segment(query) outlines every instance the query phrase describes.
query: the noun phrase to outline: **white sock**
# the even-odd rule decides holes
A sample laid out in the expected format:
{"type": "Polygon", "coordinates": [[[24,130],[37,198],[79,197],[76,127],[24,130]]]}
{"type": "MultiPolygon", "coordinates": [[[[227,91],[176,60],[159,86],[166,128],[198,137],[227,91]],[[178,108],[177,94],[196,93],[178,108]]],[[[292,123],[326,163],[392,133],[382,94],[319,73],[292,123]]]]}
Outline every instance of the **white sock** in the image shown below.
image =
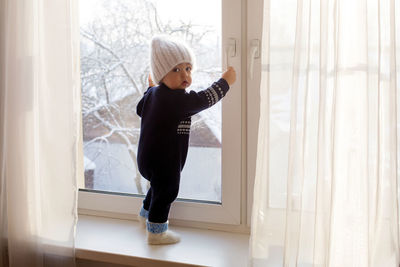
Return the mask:
{"type": "Polygon", "coordinates": [[[168,230],[168,221],[165,223],[154,223],[147,221],[147,240],[148,244],[153,245],[157,245],[172,244],[176,243],[180,241],[180,236],[172,231],[168,230]]]}

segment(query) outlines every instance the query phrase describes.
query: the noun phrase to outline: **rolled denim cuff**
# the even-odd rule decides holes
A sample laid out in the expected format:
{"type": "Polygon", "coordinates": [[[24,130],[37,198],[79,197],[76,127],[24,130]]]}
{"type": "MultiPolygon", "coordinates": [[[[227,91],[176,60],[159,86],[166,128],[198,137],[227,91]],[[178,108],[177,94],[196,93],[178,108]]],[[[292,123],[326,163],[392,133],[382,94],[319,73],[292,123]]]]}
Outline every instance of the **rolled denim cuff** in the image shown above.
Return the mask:
{"type": "Polygon", "coordinates": [[[164,223],[154,223],[147,221],[147,228],[148,232],[156,234],[162,233],[168,230],[168,222],[164,223]]]}
{"type": "Polygon", "coordinates": [[[149,211],[146,210],[142,207],[140,211],[140,214],[139,215],[147,219],[149,214],[149,211]]]}

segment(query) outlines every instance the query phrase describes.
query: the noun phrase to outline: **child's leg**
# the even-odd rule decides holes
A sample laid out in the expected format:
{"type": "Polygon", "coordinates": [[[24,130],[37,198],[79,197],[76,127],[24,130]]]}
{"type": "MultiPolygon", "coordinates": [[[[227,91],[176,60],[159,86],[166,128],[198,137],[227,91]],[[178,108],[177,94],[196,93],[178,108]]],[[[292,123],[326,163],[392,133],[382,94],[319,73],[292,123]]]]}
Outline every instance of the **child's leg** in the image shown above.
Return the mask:
{"type": "Polygon", "coordinates": [[[179,175],[176,177],[157,177],[157,180],[153,179],[151,187],[152,189],[151,201],[149,209],[149,215],[147,223],[148,239],[148,244],[170,244],[175,243],[180,241],[180,237],[176,234],[168,230],[168,216],[171,204],[176,198],[178,194],[179,188],[179,181],[180,177],[179,175]]]}
{"type": "Polygon", "coordinates": [[[152,188],[151,202],[149,208],[149,218],[148,218],[150,222],[159,223],[163,223],[167,222],[169,213],[170,207],[172,203],[177,197],[179,190],[179,178],[170,179],[166,179],[163,177],[165,179],[161,179],[162,182],[152,182],[151,188],[152,188]],[[171,181],[169,183],[165,181],[171,181]]]}
{"type": "Polygon", "coordinates": [[[152,187],[150,187],[143,202],[143,208],[148,211],[149,211],[152,195],[152,187]]]}
{"type": "Polygon", "coordinates": [[[148,219],[150,203],[151,203],[152,188],[150,187],[143,202],[143,204],[140,210],[138,217],[138,219],[141,224],[143,228],[146,228],[146,220],[148,219]]]}

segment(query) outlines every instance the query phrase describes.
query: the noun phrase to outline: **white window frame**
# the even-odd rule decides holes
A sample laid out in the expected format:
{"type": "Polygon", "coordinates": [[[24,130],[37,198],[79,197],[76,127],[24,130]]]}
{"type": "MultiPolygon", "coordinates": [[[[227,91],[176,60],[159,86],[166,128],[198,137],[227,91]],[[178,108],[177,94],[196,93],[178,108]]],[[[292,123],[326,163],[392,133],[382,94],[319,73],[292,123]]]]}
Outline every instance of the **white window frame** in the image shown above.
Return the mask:
{"type": "MultiPolygon", "coordinates": [[[[245,179],[252,172],[244,170],[249,169],[246,158],[247,152],[246,144],[249,140],[246,136],[247,132],[246,121],[246,90],[247,64],[245,59],[247,54],[246,34],[247,28],[246,15],[246,0],[222,0],[222,48],[223,62],[226,62],[228,44],[231,44],[232,40],[236,40],[236,56],[228,58],[229,64],[235,67],[237,74],[237,80],[230,90],[227,97],[223,101],[222,128],[222,182],[221,191],[222,204],[216,204],[193,201],[183,201],[179,200],[173,203],[170,213],[170,219],[174,220],[191,221],[241,226],[248,225],[250,203],[247,196],[252,194],[251,179],[245,179]]],[[[115,193],[101,193],[79,190],[78,210],[79,214],[98,215],[117,218],[135,218],[142,204],[143,197],[132,197],[132,195],[115,193]]],[[[249,107],[256,105],[250,103],[249,107]]],[[[249,18],[253,17],[249,13],[249,18]]]]}
{"type": "MultiPolygon", "coordinates": [[[[253,60],[253,75],[252,79],[248,74],[247,81],[247,117],[246,121],[247,135],[247,171],[246,176],[248,177],[247,182],[247,201],[246,216],[247,226],[250,227],[251,221],[253,198],[253,191],[256,172],[256,164],[259,122],[260,110],[258,103],[260,102],[260,93],[259,91],[261,79],[261,72],[262,42],[263,24],[264,0],[248,0],[247,3],[247,47],[246,51],[249,51],[255,40],[259,40],[259,49],[257,57],[253,60]]],[[[248,68],[249,70],[251,64],[250,60],[247,56],[245,60],[249,61],[248,68]]]]}

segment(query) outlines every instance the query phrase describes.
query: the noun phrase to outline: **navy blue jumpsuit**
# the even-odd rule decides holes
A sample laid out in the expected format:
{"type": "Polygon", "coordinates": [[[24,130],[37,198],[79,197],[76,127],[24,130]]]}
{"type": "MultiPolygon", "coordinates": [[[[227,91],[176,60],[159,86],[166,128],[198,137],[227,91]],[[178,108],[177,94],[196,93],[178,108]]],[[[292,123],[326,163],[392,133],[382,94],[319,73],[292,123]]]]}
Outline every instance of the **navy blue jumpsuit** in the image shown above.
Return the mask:
{"type": "Polygon", "coordinates": [[[187,92],[183,89],[172,90],[162,83],[158,86],[148,88],[144,95],[137,105],[137,113],[141,118],[141,126],[137,157],[139,170],[143,177],[150,182],[150,188],[143,202],[143,208],[149,211],[149,221],[155,223],[163,223],[167,221],[171,203],[176,199],[179,191],[180,175],[185,163],[188,150],[191,121],[191,116],[201,111],[210,107],[223,98],[229,89],[229,85],[225,80],[221,78],[210,87],[208,89],[198,92],[191,91],[187,92]]]}

